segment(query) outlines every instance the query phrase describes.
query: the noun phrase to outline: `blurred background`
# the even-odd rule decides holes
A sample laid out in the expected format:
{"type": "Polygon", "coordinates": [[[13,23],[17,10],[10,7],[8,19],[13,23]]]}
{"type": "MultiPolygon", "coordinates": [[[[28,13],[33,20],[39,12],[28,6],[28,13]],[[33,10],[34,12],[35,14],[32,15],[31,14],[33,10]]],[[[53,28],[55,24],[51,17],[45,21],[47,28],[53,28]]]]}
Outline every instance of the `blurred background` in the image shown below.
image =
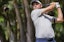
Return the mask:
{"type": "MultiPolygon", "coordinates": [[[[31,19],[30,14],[32,9],[30,5],[30,2],[33,0],[0,0],[0,42],[35,42],[35,31],[33,23],[31,19]]],[[[64,42],[64,22],[60,23],[53,23],[52,25],[55,32],[56,37],[55,38],[57,42],[64,42]]],[[[48,4],[51,2],[56,1],[54,2],[59,2],[61,6],[63,14],[64,16],[64,0],[40,0],[44,6],[45,7],[47,7],[47,3],[48,4]]],[[[50,14],[48,15],[57,16],[57,11],[55,8],[55,10],[49,13],[50,14]]]]}

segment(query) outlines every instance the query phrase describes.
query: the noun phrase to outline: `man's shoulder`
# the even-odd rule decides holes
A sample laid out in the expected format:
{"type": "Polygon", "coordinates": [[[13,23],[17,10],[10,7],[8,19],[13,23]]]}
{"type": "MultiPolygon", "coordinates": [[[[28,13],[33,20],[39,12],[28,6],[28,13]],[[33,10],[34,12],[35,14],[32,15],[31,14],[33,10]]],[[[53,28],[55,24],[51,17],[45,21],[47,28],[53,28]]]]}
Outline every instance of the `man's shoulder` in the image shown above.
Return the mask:
{"type": "Polygon", "coordinates": [[[34,11],[33,9],[31,13],[32,13],[36,12],[34,13],[39,12],[44,9],[34,9],[34,11]]]}
{"type": "Polygon", "coordinates": [[[36,8],[35,10],[32,10],[31,14],[33,14],[37,12],[36,8]]]}
{"type": "Polygon", "coordinates": [[[38,10],[39,9],[35,9],[33,10],[31,11],[33,12],[38,10]]]}

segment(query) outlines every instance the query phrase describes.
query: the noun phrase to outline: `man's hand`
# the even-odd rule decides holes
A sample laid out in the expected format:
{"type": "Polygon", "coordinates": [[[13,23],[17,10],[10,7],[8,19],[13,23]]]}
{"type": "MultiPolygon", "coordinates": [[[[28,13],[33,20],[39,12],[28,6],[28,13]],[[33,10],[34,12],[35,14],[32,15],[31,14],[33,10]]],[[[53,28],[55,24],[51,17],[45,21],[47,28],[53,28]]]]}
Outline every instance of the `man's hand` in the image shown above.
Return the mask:
{"type": "Polygon", "coordinates": [[[59,2],[56,2],[56,8],[60,8],[60,6],[59,2]]]}
{"type": "Polygon", "coordinates": [[[57,2],[53,2],[51,3],[50,4],[50,5],[54,5],[55,7],[56,3],[57,2]]]}

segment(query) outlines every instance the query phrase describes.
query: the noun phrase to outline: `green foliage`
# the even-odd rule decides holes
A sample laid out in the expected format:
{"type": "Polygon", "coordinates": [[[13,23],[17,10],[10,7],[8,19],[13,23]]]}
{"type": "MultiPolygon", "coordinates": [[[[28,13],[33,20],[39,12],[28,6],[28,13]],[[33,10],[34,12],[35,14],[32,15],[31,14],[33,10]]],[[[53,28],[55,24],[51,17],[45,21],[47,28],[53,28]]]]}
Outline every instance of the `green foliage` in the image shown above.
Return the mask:
{"type": "Polygon", "coordinates": [[[7,2],[11,0],[9,0],[0,0],[0,7],[3,5],[9,3],[7,2]]]}
{"type": "Polygon", "coordinates": [[[3,22],[4,22],[4,18],[2,17],[0,17],[0,23],[3,22]]]}
{"type": "MultiPolygon", "coordinates": [[[[16,32],[16,29],[17,29],[17,24],[15,24],[16,15],[15,15],[16,13],[15,14],[14,7],[13,7],[13,1],[12,0],[0,0],[0,25],[1,26],[0,29],[2,29],[3,32],[3,35],[5,35],[5,37],[4,38],[6,38],[7,41],[10,37],[9,37],[9,28],[7,28],[7,21],[8,21],[8,19],[5,19],[9,17],[9,19],[11,22],[10,22],[11,26],[10,26],[11,31],[13,31],[14,34],[16,32]],[[8,7],[9,8],[9,10],[7,10],[7,12],[5,12],[3,11],[3,6],[6,5],[6,7],[8,7]],[[2,16],[2,13],[5,17],[2,16]],[[9,15],[7,16],[7,14],[9,15]],[[7,12],[9,12],[7,13],[7,12]],[[5,17],[7,17],[5,18],[5,17]]],[[[57,42],[63,42],[63,40],[64,38],[63,38],[64,36],[63,36],[64,35],[64,28],[62,23],[56,23],[54,30],[55,30],[55,34],[56,34],[56,40],[57,42]],[[60,39],[60,38],[62,38],[60,39]]],[[[25,26],[26,24],[25,22],[26,20],[25,19],[27,18],[25,17],[25,13],[24,13],[24,7],[21,7],[21,6],[23,6],[23,5],[21,5],[22,4],[22,0],[17,0],[18,9],[19,9],[22,19],[22,20],[24,24],[23,24],[25,26]],[[19,8],[20,7],[20,8],[19,8]]],[[[63,5],[63,0],[60,1],[61,7],[63,7],[62,5],[63,5]]],[[[57,10],[56,9],[54,11],[55,12],[55,16],[57,17],[57,10]]],[[[56,1],[56,0],[51,0],[51,1],[56,1]]],[[[31,0],[28,0],[29,1],[29,4],[31,0]]],[[[42,2],[44,2],[41,0],[42,2]]],[[[17,35],[19,35],[19,33],[17,35]]],[[[26,27],[25,28],[26,29],[26,27]]],[[[19,37],[18,37],[19,38],[19,37]]]]}

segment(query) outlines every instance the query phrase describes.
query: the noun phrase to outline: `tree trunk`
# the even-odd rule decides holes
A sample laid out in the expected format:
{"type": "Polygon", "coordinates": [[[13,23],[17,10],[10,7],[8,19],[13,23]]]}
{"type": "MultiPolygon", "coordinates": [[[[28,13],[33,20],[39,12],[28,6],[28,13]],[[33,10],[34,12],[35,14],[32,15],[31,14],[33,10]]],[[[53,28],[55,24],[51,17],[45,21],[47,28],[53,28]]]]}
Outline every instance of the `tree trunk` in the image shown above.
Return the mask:
{"type": "Polygon", "coordinates": [[[17,22],[18,26],[18,27],[20,30],[20,42],[25,42],[24,34],[24,30],[22,24],[21,16],[19,10],[17,6],[17,2],[18,1],[14,0],[14,3],[13,4],[15,9],[17,22]]]}
{"type": "Polygon", "coordinates": [[[27,42],[34,42],[35,37],[34,36],[34,30],[31,19],[30,14],[29,5],[28,4],[28,0],[23,0],[23,3],[26,15],[27,21],[27,33],[26,34],[27,38],[27,42]]]}

